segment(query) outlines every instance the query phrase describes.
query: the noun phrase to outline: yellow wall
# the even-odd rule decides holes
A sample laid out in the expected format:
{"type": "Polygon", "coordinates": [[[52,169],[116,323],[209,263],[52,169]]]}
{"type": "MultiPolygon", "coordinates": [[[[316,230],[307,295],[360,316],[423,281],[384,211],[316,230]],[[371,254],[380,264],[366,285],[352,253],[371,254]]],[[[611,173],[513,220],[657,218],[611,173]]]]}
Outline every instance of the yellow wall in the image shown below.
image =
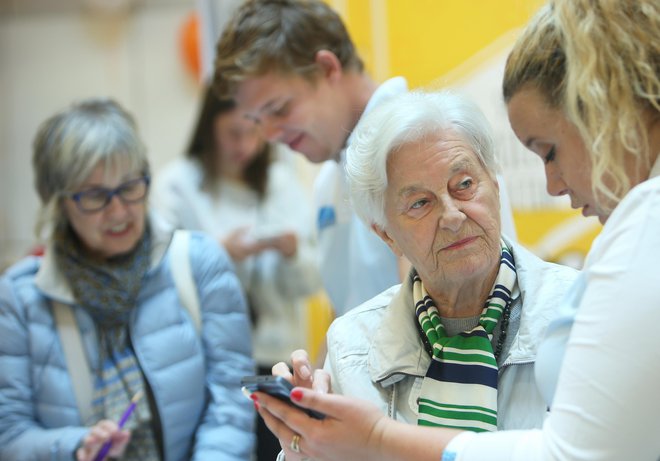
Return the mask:
{"type": "Polygon", "coordinates": [[[335,0],[328,2],[339,11],[347,24],[350,33],[371,74],[379,81],[395,75],[405,75],[412,87],[425,86],[451,71],[507,33],[524,25],[543,2],[538,0],[335,0]]]}
{"type": "MultiPolygon", "coordinates": [[[[342,16],[370,74],[379,82],[396,75],[405,76],[411,87],[429,86],[434,87],[450,84],[466,76],[472,69],[472,63],[491,57],[489,53],[499,53],[512,44],[517,32],[544,2],[543,0],[327,0],[342,16]]],[[[575,262],[575,256],[586,255],[593,239],[602,227],[594,220],[584,220],[576,210],[543,209],[539,210],[513,210],[519,241],[545,259],[563,262],[571,255],[571,263],[575,262]]],[[[310,349],[314,357],[324,336],[330,310],[327,299],[320,296],[313,299],[308,319],[310,327],[310,349]]]]}

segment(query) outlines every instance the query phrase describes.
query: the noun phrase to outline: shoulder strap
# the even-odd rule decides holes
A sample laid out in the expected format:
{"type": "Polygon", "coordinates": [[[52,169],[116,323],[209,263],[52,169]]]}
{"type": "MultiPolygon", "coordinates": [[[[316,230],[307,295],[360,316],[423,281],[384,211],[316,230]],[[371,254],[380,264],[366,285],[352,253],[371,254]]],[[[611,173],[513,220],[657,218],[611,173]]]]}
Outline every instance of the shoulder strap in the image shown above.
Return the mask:
{"type": "Polygon", "coordinates": [[[53,312],[59,336],[76,399],[80,417],[83,424],[87,423],[92,415],[92,409],[91,404],[93,396],[93,388],[92,375],[88,360],[85,354],[81,336],[72,307],[53,300],[53,312]]]}
{"type": "Polygon", "coordinates": [[[181,301],[188,312],[198,333],[201,331],[201,321],[200,308],[196,285],[192,272],[189,252],[190,232],[185,230],[176,230],[173,235],[170,249],[171,269],[175,285],[181,301]]]}

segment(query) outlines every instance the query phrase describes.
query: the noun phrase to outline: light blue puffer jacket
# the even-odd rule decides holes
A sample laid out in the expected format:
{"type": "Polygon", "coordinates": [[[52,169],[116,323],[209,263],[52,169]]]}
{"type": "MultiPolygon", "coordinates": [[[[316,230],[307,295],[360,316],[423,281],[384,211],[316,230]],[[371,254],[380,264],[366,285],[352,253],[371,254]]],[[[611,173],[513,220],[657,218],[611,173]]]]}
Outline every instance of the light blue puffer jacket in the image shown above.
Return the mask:
{"type": "MultiPolygon", "coordinates": [[[[145,277],[130,323],[130,336],[137,357],[153,394],[162,431],[164,461],[194,460],[244,461],[250,458],[254,442],[253,427],[255,416],[251,403],[240,393],[240,377],[255,372],[251,356],[250,327],[244,298],[228,257],[218,244],[202,233],[192,233],[189,247],[192,270],[199,296],[203,326],[200,338],[186,310],[179,301],[170,269],[169,234],[154,238],[151,267],[145,277]]],[[[75,448],[87,430],[81,423],[62,348],[51,311],[50,298],[72,305],[73,298],[66,283],[55,269],[52,251],[47,251],[45,258],[27,258],[9,269],[0,282],[0,460],[72,460],[75,448]]],[[[74,310],[92,370],[97,368],[99,355],[93,321],[81,307],[75,306],[74,310]]]]}

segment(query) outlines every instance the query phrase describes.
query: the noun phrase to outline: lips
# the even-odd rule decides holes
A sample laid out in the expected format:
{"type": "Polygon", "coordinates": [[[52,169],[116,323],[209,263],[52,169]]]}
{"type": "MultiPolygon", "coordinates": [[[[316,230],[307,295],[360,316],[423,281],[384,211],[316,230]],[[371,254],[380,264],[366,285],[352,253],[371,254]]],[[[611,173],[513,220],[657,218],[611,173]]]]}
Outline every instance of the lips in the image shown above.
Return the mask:
{"type": "Polygon", "coordinates": [[[452,243],[443,248],[442,250],[456,250],[461,249],[475,241],[478,237],[468,237],[463,239],[462,239],[452,243]]]}
{"type": "Polygon", "coordinates": [[[298,150],[297,148],[301,143],[304,137],[304,133],[303,135],[302,133],[292,139],[287,141],[286,144],[293,150],[298,150]]]}
{"type": "Polygon", "coordinates": [[[108,234],[112,236],[119,236],[123,235],[128,231],[130,227],[130,223],[123,223],[111,227],[106,230],[106,234],[108,234]]]}

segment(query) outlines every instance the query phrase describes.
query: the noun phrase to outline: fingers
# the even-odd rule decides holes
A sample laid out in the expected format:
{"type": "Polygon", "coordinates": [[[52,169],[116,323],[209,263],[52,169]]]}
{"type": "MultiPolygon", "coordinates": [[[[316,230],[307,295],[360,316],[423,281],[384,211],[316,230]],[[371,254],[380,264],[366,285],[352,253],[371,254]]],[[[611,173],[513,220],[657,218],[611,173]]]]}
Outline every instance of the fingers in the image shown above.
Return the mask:
{"type": "Polygon", "coordinates": [[[282,404],[283,408],[279,408],[278,414],[282,414],[282,410],[286,411],[287,407],[305,418],[305,416],[300,410],[294,409],[289,405],[283,403],[276,399],[271,402],[269,396],[260,393],[257,397],[261,403],[258,406],[258,412],[271,432],[278,438],[281,447],[285,454],[286,461],[301,461],[306,459],[304,445],[302,436],[289,427],[285,422],[269,410],[282,404]],[[295,435],[299,437],[296,444],[292,443],[295,435]],[[292,450],[293,447],[298,447],[297,451],[292,450]],[[258,398],[264,396],[262,400],[258,398]],[[272,406],[267,405],[272,404],[272,406]]]}
{"type": "Polygon", "coordinates": [[[294,351],[291,355],[291,362],[293,367],[294,385],[310,388],[313,388],[313,382],[314,378],[311,364],[308,353],[304,350],[300,349],[294,351]]]}
{"type": "Polygon", "coordinates": [[[331,393],[331,378],[329,373],[322,369],[316,369],[314,372],[312,388],[314,391],[322,393],[331,393]]]}
{"type": "Polygon", "coordinates": [[[304,350],[300,349],[294,351],[291,355],[291,360],[293,367],[293,374],[286,363],[282,362],[275,364],[272,368],[272,374],[283,377],[296,386],[311,388],[320,393],[327,393],[331,392],[331,377],[325,370],[321,369],[314,370],[310,362],[308,353],[304,350]]]}
{"type": "Polygon", "coordinates": [[[272,367],[272,374],[276,376],[280,376],[284,378],[288,381],[293,383],[293,375],[290,370],[288,365],[283,362],[279,362],[272,367]]]}
{"type": "Polygon", "coordinates": [[[108,455],[111,457],[121,457],[124,453],[131,438],[131,432],[127,430],[121,430],[116,433],[112,438],[112,445],[108,455]]]}
{"type": "MultiPolygon", "coordinates": [[[[300,387],[296,387],[291,392],[290,396],[292,401],[299,406],[317,411],[335,419],[343,420],[347,412],[354,412],[357,407],[355,399],[350,400],[344,396],[326,393],[317,392],[313,390],[300,387]]],[[[361,405],[366,409],[373,405],[365,402],[361,405]]]]}
{"type": "Polygon", "coordinates": [[[92,426],[87,434],[83,439],[81,447],[77,450],[76,455],[78,461],[92,461],[105,443],[113,439],[113,437],[119,432],[119,428],[115,422],[108,420],[101,420],[96,425],[92,426]]]}

